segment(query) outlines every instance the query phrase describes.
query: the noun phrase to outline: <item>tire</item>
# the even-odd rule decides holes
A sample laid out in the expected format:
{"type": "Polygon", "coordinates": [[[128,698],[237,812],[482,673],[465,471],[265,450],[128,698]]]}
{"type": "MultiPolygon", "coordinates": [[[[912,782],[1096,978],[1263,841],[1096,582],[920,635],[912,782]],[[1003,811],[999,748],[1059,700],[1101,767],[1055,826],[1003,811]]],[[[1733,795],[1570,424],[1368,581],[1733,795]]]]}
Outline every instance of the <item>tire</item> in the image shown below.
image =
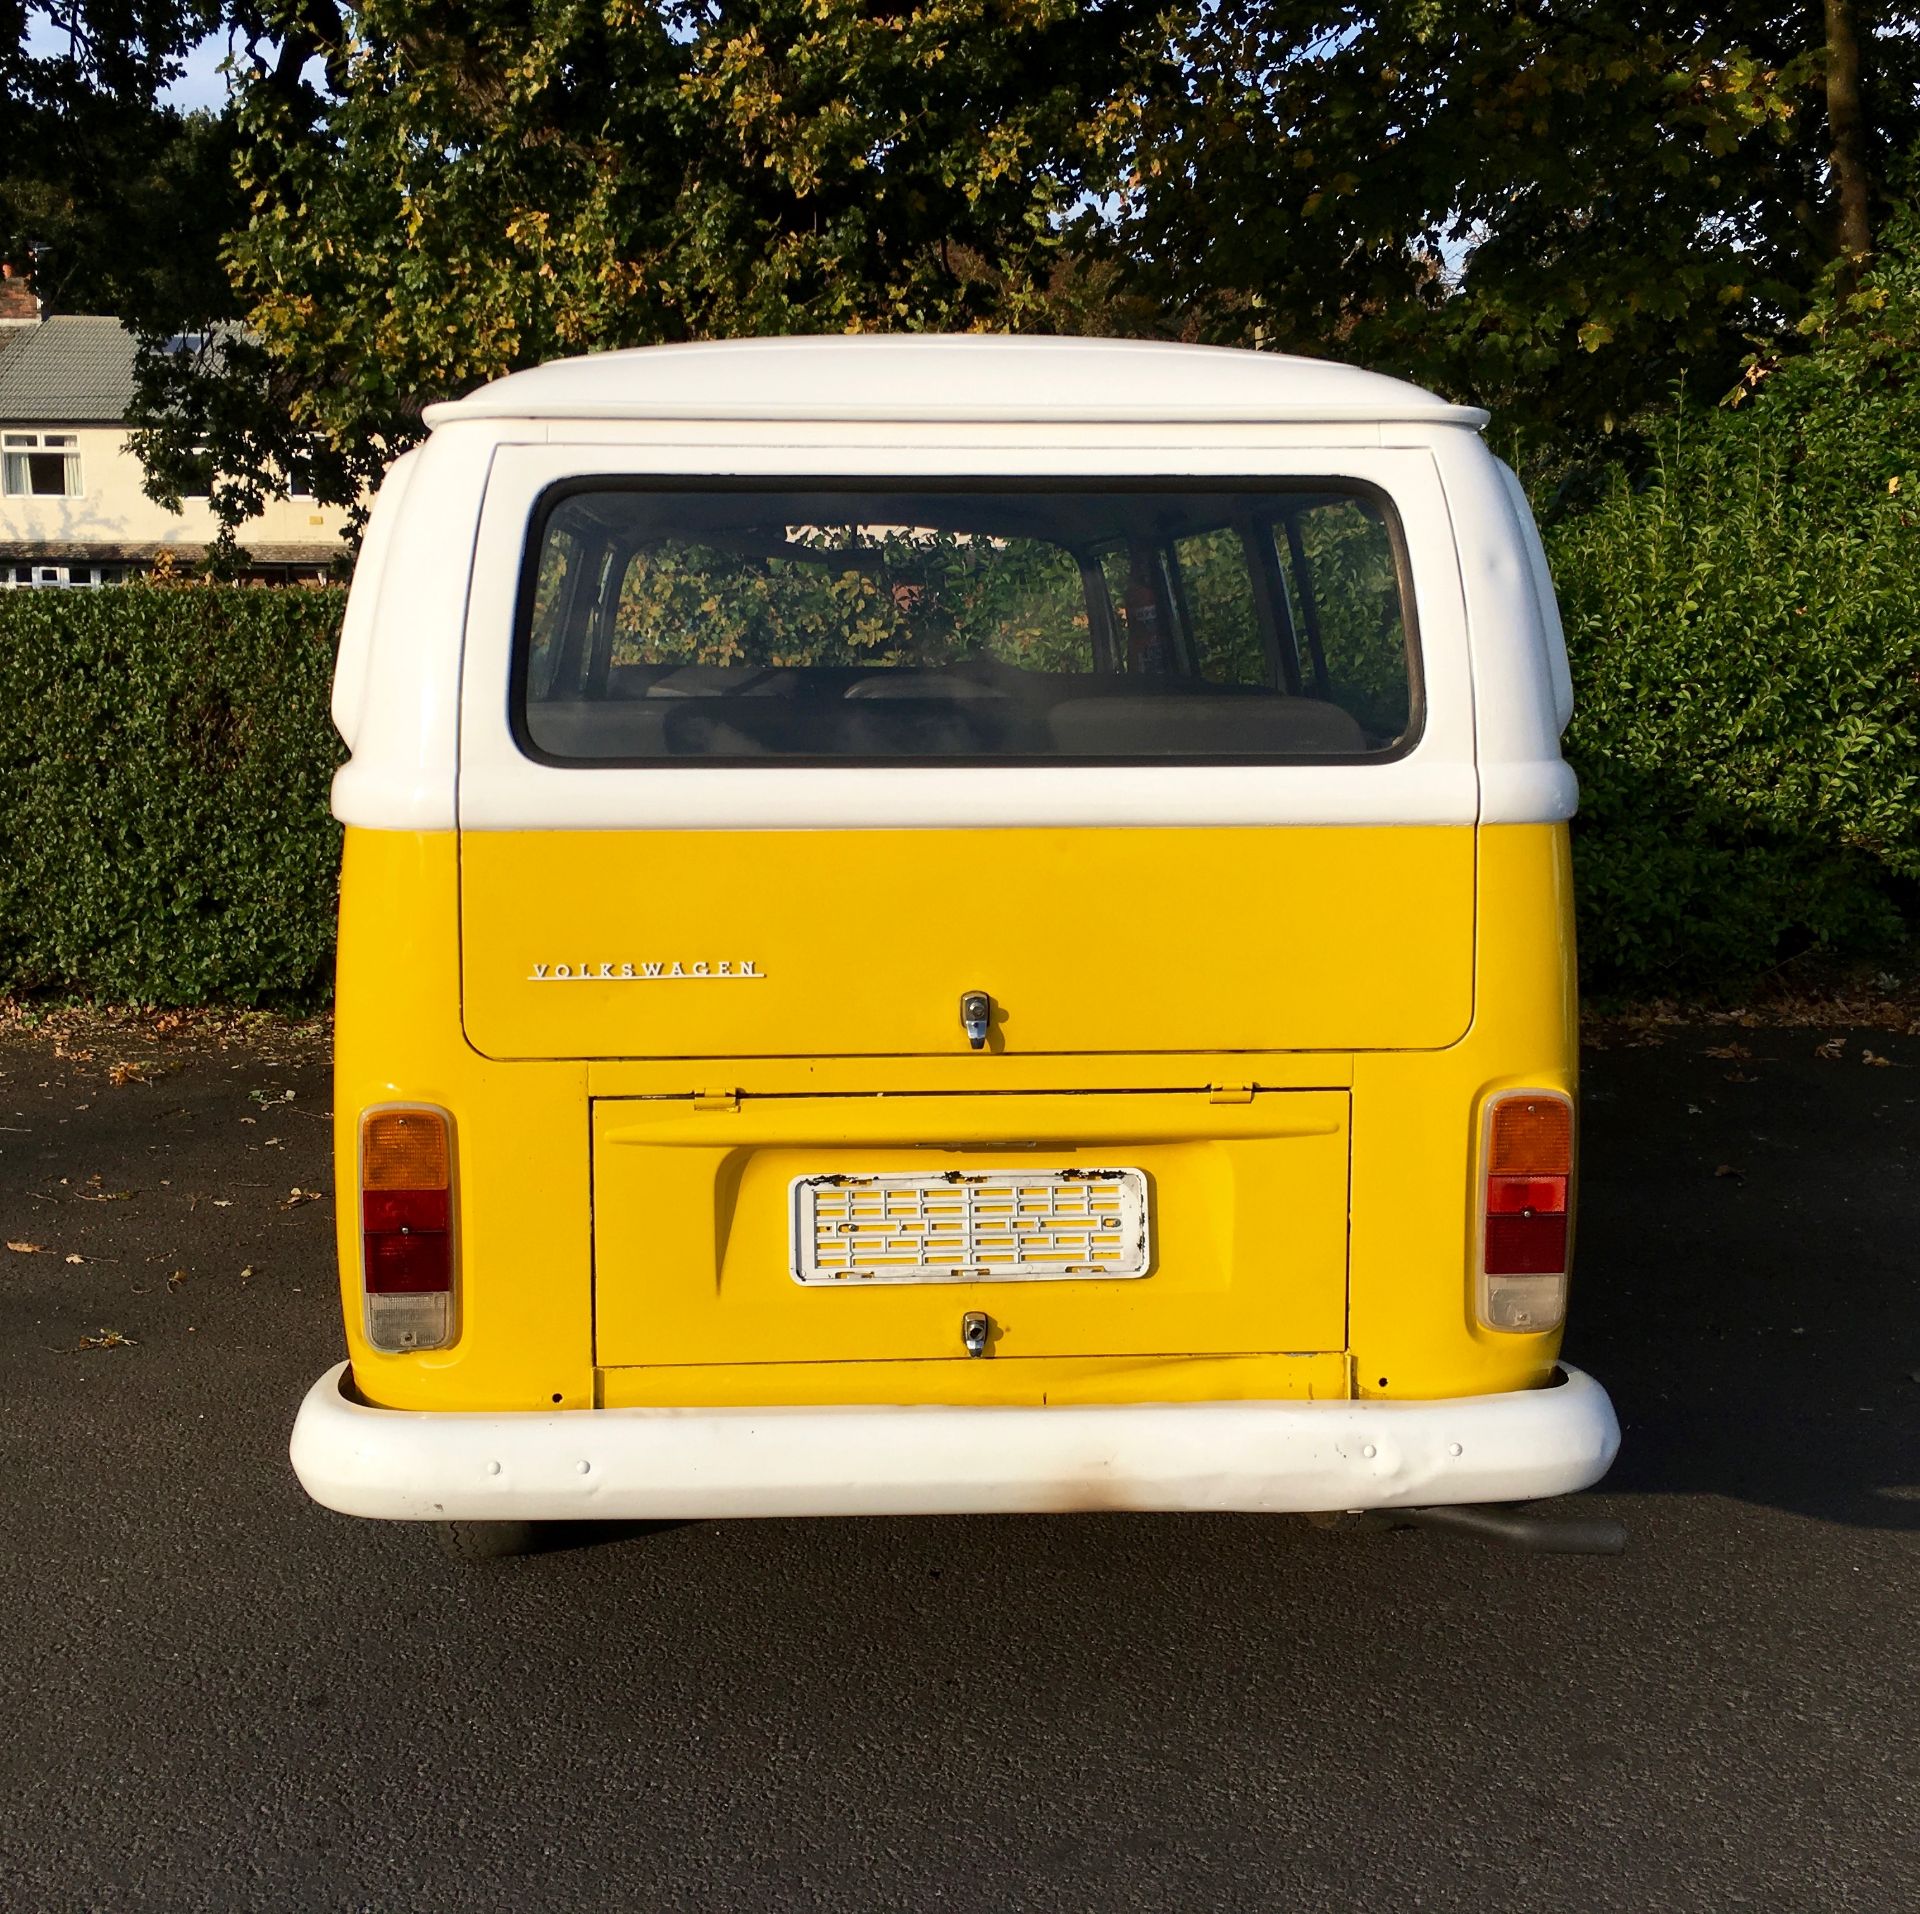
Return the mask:
{"type": "Polygon", "coordinates": [[[530,1521],[467,1521],[442,1521],[432,1525],[437,1546],[448,1558],[469,1564],[496,1561],[536,1552],[542,1545],[543,1524],[530,1521]]]}

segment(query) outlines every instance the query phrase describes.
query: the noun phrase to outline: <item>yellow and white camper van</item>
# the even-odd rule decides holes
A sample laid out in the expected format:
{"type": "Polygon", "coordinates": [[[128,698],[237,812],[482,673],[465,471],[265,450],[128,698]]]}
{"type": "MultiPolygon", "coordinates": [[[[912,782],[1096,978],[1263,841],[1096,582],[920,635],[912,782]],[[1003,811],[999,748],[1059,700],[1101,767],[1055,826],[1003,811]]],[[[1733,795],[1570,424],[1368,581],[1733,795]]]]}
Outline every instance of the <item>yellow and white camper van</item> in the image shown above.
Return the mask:
{"type": "Polygon", "coordinates": [[[1366,371],[1266,354],[1096,340],[873,338],[684,345],[550,364],[429,410],[430,438],[395,465],[374,507],[342,640],[333,711],[345,742],[336,1081],[339,1248],[349,1359],[313,1386],[292,1449],[308,1492],[346,1513],[457,1524],[747,1515],[1081,1510],[1442,1511],[1561,1495],[1601,1476],[1619,1439],[1603,1388],[1558,1360],[1572,1238],[1576,1026],[1568,857],[1567,664],[1541,549],[1519,486],[1478,437],[1486,415],[1366,371]]]}

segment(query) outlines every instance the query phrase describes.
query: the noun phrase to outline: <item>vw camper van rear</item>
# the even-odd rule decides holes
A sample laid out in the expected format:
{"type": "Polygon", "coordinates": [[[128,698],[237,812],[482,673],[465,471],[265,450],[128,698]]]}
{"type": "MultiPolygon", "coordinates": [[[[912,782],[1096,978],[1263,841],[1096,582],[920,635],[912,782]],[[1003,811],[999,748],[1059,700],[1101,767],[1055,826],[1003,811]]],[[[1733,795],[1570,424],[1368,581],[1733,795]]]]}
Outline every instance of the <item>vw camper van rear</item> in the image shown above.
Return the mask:
{"type": "Polygon", "coordinates": [[[373,511],[344,630],[333,709],[346,744],[335,1090],[340,1267],[349,1357],[309,1393],[292,1450],[308,1492],[346,1513],[466,1525],[644,1517],[1104,1509],[1423,1512],[1557,1496],[1597,1480],[1618,1444],[1605,1391],[1559,1360],[1574,1220],[1576,1021],[1567,827],[1576,789],[1558,748],[1571,697],[1550,581],[1520,488],[1480,441],[1484,415],[1363,371],[1263,354],[1078,340],[866,339],[748,342],[615,353],[518,374],[428,414],[431,437],[394,467],[373,511]]]}

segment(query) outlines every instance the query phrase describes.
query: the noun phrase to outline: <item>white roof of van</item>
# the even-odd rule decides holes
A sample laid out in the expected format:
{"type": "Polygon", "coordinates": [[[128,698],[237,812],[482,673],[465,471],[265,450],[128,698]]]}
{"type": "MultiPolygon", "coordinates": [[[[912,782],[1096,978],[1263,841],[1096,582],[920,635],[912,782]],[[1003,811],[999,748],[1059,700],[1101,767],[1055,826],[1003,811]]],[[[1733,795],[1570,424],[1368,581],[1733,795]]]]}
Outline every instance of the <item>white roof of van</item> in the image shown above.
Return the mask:
{"type": "Polygon", "coordinates": [[[1412,384],[1347,365],[1283,354],[1145,341],[995,335],[859,335],[722,341],[613,351],[560,361],[506,376],[460,399],[426,408],[428,425],[471,419],[812,420],[1140,423],[1395,422],[1480,427],[1489,415],[1477,408],[1454,405],[1412,384]]]}

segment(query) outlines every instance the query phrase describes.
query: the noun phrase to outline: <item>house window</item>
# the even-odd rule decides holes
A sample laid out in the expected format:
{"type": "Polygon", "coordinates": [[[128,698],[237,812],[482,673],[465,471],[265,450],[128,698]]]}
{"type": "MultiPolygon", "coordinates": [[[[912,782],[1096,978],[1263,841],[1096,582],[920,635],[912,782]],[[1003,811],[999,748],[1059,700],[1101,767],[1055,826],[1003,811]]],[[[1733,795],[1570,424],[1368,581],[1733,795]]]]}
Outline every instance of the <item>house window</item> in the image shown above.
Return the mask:
{"type": "Polygon", "coordinates": [[[78,565],[14,564],[0,569],[0,589],[17,589],[79,587],[97,587],[120,582],[122,574],[118,567],[78,565]]]}
{"type": "Polygon", "coordinates": [[[7,433],[0,436],[0,453],[3,457],[5,496],[78,497],[82,492],[77,435],[69,433],[7,433]]]}

